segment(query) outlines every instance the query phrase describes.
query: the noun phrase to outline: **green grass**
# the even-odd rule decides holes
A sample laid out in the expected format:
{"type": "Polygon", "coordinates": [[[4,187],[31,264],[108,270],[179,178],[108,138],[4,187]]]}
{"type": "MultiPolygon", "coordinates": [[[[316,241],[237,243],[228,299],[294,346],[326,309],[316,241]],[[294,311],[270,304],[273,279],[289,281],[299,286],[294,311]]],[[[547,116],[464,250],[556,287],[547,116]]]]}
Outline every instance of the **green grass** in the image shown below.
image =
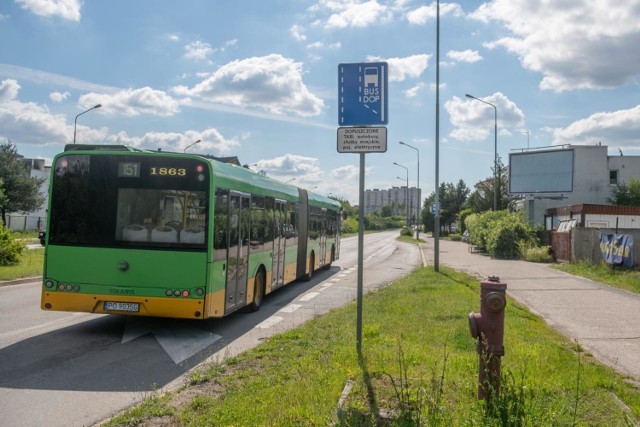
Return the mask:
{"type": "Polygon", "coordinates": [[[617,267],[613,268],[608,264],[604,262],[597,264],[586,262],[571,264],[558,264],[553,267],[570,274],[588,278],[597,282],[603,283],[617,288],[640,294],[640,271],[636,270],[630,270],[617,267]]]}
{"type": "Polygon", "coordinates": [[[0,266],[0,281],[12,280],[31,277],[41,276],[43,272],[44,253],[44,249],[37,248],[39,249],[26,249],[22,256],[19,264],[11,266],[0,266]]]}
{"type": "Polygon", "coordinates": [[[577,345],[548,328],[543,320],[509,300],[506,311],[505,354],[502,361],[503,377],[500,399],[485,403],[476,400],[478,360],[474,341],[469,334],[467,314],[479,308],[479,286],[476,279],[442,267],[438,273],[427,267],[364,298],[362,354],[357,355],[355,339],[356,308],[354,303],[313,320],[298,328],[270,338],[256,348],[218,364],[201,367],[191,373],[189,384],[179,391],[157,396],[111,420],[108,425],[249,426],[259,425],[286,426],[436,426],[628,426],[640,416],[640,391],[613,371],[598,364],[577,345]],[[631,416],[615,403],[614,394],[631,408],[631,416]],[[352,386],[341,407],[337,405],[347,383],[352,386]]]}

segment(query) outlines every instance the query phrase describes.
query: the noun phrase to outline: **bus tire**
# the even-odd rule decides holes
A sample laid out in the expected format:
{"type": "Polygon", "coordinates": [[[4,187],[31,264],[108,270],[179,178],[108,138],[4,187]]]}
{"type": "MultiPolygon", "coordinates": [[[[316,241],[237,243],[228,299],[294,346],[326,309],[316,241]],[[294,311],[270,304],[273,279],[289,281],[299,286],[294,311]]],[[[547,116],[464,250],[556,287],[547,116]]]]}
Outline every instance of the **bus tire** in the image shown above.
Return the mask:
{"type": "Polygon", "coordinates": [[[255,312],[259,310],[262,304],[265,294],[265,282],[266,284],[264,269],[260,268],[254,279],[254,285],[253,300],[247,308],[247,312],[255,312]]]}
{"type": "Polygon", "coordinates": [[[315,263],[315,256],[314,252],[311,252],[309,259],[309,269],[308,273],[303,276],[303,281],[309,281],[312,279],[314,271],[315,263]]]}

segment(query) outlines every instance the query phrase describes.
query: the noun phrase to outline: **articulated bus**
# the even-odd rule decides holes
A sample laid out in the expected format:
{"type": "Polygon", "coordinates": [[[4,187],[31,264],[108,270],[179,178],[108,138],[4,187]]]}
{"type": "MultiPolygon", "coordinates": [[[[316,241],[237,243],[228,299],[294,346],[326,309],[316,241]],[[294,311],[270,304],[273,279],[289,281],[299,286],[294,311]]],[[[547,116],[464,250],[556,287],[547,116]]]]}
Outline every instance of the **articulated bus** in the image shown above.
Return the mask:
{"type": "Polygon", "coordinates": [[[51,174],[41,308],[50,311],[66,311],[198,319],[224,316],[243,308],[248,311],[258,311],[265,295],[298,279],[309,279],[317,269],[328,269],[339,256],[340,204],[335,200],[274,180],[243,167],[194,154],[144,151],[125,146],[107,145],[67,145],[64,152],[54,158],[51,174]]]}

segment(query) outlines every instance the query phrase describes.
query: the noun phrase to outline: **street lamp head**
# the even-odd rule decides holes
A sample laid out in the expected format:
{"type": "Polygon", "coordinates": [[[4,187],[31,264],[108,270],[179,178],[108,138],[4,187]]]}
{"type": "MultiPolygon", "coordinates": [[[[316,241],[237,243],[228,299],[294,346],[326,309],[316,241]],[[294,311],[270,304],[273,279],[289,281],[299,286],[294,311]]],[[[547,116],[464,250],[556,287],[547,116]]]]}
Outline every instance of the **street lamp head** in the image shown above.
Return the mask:
{"type": "Polygon", "coordinates": [[[103,106],[100,104],[96,104],[93,108],[95,109],[100,108],[103,106]]]}
{"type": "Polygon", "coordinates": [[[187,151],[187,149],[196,144],[201,142],[201,139],[200,139],[196,141],[184,148],[183,153],[187,151]]]}
{"type": "Polygon", "coordinates": [[[475,97],[469,94],[465,94],[465,96],[469,98],[476,99],[475,97]]]}

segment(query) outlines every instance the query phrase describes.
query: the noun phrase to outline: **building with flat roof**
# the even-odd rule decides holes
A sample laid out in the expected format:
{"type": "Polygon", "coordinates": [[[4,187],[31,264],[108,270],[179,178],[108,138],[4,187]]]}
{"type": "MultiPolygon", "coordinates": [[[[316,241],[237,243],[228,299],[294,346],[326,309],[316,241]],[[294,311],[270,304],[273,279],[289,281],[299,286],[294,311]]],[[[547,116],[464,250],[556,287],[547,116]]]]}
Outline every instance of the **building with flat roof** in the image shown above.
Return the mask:
{"type": "Polygon", "coordinates": [[[364,207],[365,214],[370,214],[376,212],[381,213],[384,207],[391,207],[394,215],[407,215],[408,211],[409,221],[411,224],[419,222],[421,205],[422,201],[421,194],[421,190],[415,187],[400,186],[381,190],[379,189],[365,190],[364,207]]]}
{"type": "Polygon", "coordinates": [[[528,150],[510,155],[509,185],[511,194],[519,198],[516,204],[517,209],[525,210],[530,221],[536,224],[543,224],[545,220],[545,210],[575,205],[611,205],[612,190],[619,184],[627,182],[632,178],[640,178],[640,156],[616,155],[609,155],[607,146],[599,144],[594,146],[578,145],[559,146],[555,149],[537,150],[528,150]]]}

